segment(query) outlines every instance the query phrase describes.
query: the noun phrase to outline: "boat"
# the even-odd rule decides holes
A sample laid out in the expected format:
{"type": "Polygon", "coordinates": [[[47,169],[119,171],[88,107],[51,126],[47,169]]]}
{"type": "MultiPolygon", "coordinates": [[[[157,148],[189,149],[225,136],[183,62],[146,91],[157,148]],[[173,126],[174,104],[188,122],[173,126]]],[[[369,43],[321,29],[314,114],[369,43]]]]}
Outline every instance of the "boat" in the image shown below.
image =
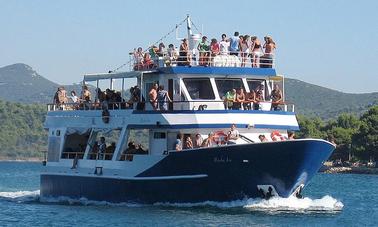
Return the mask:
{"type": "Polygon", "coordinates": [[[206,65],[199,65],[196,47],[201,35],[193,34],[191,17],[187,16],[186,21],[190,52],[193,54],[187,63],[180,62],[180,58],[168,58],[163,55],[152,59],[154,64],[144,65],[132,59],[129,71],[110,71],[106,73],[84,74],[83,84],[96,89],[92,94],[93,101],[84,100],[80,103],[47,104],[48,111],[44,125],[48,133],[47,159],[41,172],[40,183],[40,197],[67,197],[75,199],[85,198],[89,200],[115,202],[151,203],[164,202],[175,203],[211,201],[230,201],[247,198],[269,198],[273,196],[287,197],[294,196],[300,197],[304,188],[336,148],[332,143],[321,139],[287,139],[288,132],[300,130],[293,104],[285,100],[284,87],[284,76],[277,73],[274,65],[275,59],[261,59],[258,66],[248,60],[249,64],[242,65],[240,56],[227,54],[208,57],[206,65]],[[253,107],[239,104],[239,108],[228,108],[229,101],[224,100],[227,92],[235,88],[242,88],[248,93],[263,85],[262,100],[250,103],[253,107]],[[164,85],[171,100],[166,103],[160,103],[158,108],[148,101],[150,88],[156,84],[164,85]],[[270,95],[275,84],[282,88],[282,100],[278,103],[273,102],[270,95]],[[204,145],[192,146],[186,143],[189,139],[208,142],[204,145]],[[117,92],[118,99],[99,97],[117,92]],[[130,80],[137,84],[129,89],[125,88],[130,80]],[[230,136],[236,129],[237,135],[232,142],[230,136]],[[100,90],[102,85],[109,88],[105,93],[100,90]],[[259,139],[259,135],[268,139],[264,141],[259,139]],[[273,109],[274,104],[280,108],[273,109]]]}

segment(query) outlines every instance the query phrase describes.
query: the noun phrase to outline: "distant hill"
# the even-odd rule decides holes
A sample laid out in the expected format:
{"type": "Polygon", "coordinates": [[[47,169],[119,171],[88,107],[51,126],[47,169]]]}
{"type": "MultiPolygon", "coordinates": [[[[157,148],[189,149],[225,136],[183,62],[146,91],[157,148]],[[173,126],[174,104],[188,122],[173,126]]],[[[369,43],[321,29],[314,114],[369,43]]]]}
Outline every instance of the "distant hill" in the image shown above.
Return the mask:
{"type": "Polygon", "coordinates": [[[301,81],[294,79],[286,79],[285,84],[286,100],[295,103],[296,112],[308,116],[318,116],[324,119],[334,118],[341,113],[353,113],[360,114],[366,111],[370,106],[378,104],[378,92],[371,93],[357,94],[345,93],[301,81]]]}
{"type": "MultiPolygon", "coordinates": [[[[345,93],[308,83],[294,79],[285,79],[286,100],[295,103],[297,113],[309,116],[318,116],[324,119],[332,118],[343,112],[346,112],[359,114],[367,110],[371,105],[378,104],[378,92],[362,94],[355,94],[345,93]]],[[[7,101],[26,103],[51,103],[55,92],[59,85],[41,76],[28,65],[19,63],[0,68],[0,98],[7,101]]],[[[67,91],[74,90],[81,91],[80,85],[64,85],[67,91]]]]}
{"type": "MultiPolygon", "coordinates": [[[[51,103],[54,95],[59,85],[47,79],[40,75],[29,66],[25,64],[19,63],[0,68],[0,98],[7,101],[26,103],[51,103]]],[[[77,91],[81,91],[80,85],[70,85],[66,86],[65,85],[67,92],[73,89],[77,91]]]]}

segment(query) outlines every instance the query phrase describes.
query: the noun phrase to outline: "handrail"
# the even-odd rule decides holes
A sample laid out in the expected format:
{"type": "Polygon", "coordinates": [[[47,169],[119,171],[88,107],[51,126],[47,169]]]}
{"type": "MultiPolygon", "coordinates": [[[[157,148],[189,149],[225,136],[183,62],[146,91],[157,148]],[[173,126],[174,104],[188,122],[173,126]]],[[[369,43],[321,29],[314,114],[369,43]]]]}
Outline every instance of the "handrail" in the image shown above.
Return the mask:
{"type": "Polygon", "coordinates": [[[79,159],[83,159],[84,153],[86,152],[62,152],[62,159],[75,159],[77,157],[79,159]]]}
{"type": "MultiPolygon", "coordinates": [[[[84,105],[78,105],[78,103],[50,104],[47,104],[47,111],[58,111],[81,110],[117,110],[139,110],[143,111],[146,105],[152,105],[149,101],[139,102],[134,103],[128,102],[107,102],[105,106],[100,103],[91,103],[89,102],[84,105]]],[[[268,105],[276,104],[280,107],[285,107],[279,110],[288,111],[288,107],[292,107],[290,112],[294,112],[294,103],[286,101],[275,102],[273,101],[262,101],[244,100],[246,101],[238,102],[234,101],[232,102],[240,105],[239,109],[243,110],[248,109],[253,109],[251,104],[258,104],[261,109],[263,104],[268,105]]],[[[199,111],[207,109],[207,104],[216,103],[222,104],[222,106],[228,101],[224,100],[205,100],[176,101],[169,102],[169,101],[162,102],[165,103],[179,104],[182,103],[193,104],[197,103],[201,105],[197,106],[193,106],[190,110],[197,110],[199,111]]],[[[227,109],[224,106],[223,110],[227,109]]],[[[227,108],[228,110],[233,108],[227,108]]],[[[222,110],[223,109],[216,109],[217,110],[222,110]]],[[[254,110],[260,110],[259,108],[254,110]]]]}
{"type": "Polygon", "coordinates": [[[103,160],[111,160],[114,154],[115,153],[104,152],[106,153],[94,152],[89,152],[88,155],[88,159],[103,160]]]}
{"type": "Polygon", "coordinates": [[[187,55],[181,56],[178,54],[173,55],[175,56],[170,56],[167,51],[162,53],[157,53],[156,56],[151,57],[147,62],[143,58],[134,56],[134,54],[131,54],[130,66],[131,70],[138,71],[148,70],[160,67],[175,66],[202,66],[225,67],[240,67],[263,68],[273,68],[275,65],[275,53],[262,53],[261,51],[255,52],[237,51],[233,51],[221,52],[215,53],[211,51],[196,51],[196,53],[190,53],[190,50],[187,55]]]}

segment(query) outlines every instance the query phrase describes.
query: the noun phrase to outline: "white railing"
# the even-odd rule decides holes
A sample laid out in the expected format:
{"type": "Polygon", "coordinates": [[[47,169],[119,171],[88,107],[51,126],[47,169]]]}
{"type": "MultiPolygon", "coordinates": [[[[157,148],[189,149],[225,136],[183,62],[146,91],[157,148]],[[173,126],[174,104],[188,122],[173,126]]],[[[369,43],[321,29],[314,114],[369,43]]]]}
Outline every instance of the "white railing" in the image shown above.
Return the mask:
{"type": "MultiPolygon", "coordinates": [[[[168,111],[177,110],[192,110],[196,111],[209,110],[223,110],[227,109],[232,110],[250,110],[269,111],[273,110],[289,112],[294,112],[295,108],[294,104],[289,102],[280,102],[276,103],[271,101],[254,101],[232,102],[238,104],[226,109],[225,101],[211,100],[192,100],[190,101],[175,101],[167,103],[168,111]],[[274,110],[274,104],[278,107],[274,110]]],[[[75,103],[53,104],[47,104],[47,111],[63,111],[84,110],[88,111],[93,110],[123,110],[130,109],[142,111],[149,110],[154,110],[150,102],[138,102],[134,103],[124,102],[106,102],[106,105],[99,103],[75,103]]],[[[158,107],[155,111],[160,111],[158,107]]]]}
{"type": "Polygon", "coordinates": [[[275,56],[273,53],[267,54],[258,53],[236,52],[232,52],[216,53],[209,51],[194,51],[196,52],[181,56],[177,55],[171,56],[166,52],[161,54],[159,53],[146,60],[141,57],[135,57],[134,53],[130,53],[130,66],[131,70],[139,71],[146,70],[150,70],[155,68],[173,66],[201,66],[224,67],[238,67],[261,68],[274,68],[275,56]]]}

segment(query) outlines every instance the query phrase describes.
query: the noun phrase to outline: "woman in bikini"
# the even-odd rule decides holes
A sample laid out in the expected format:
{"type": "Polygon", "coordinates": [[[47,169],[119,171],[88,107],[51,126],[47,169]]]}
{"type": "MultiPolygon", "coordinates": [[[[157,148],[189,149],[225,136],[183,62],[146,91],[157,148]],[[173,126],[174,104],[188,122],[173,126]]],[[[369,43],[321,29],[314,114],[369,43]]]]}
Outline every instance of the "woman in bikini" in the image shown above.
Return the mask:
{"type": "Polygon", "coordinates": [[[276,45],[272,38],[269,36],[265,36],[267,37],[264,37],[265,42],[263,47],[265,50],[264,55],[265,60],[266,58],[266,68],[272,68],[273,66],[274,50],[276,49],[276,45]]]}
{"type": "Polygon", "coordinates": [[[247,35],[243,36],[245,37],[241,36],[240,41],[239,48],[241,52],[242,61],[241,66],[241,67],[245,67],[246,66],[247,56],[248,56],[250,47],[248,41],[249,43],[249,36],[247,35]]]}
{"type": "Polygon", "coordinates": [[[261,44],[259,40],[256,36],[252,36],[254,37],[251,37],[252,44],[251,48],[252,56],[252,67],[259,67],[260,56],[262,56],[262,52],[263,53],[261,44]]]}
{"type": "Polygon", "coordinates": [[[179,54],[179,60],[178,65],[181,66],[185,66],[190,65],[190,58],[189,49],[188,40],[184,38],[182,44],[180,45],[179,54]]]}

